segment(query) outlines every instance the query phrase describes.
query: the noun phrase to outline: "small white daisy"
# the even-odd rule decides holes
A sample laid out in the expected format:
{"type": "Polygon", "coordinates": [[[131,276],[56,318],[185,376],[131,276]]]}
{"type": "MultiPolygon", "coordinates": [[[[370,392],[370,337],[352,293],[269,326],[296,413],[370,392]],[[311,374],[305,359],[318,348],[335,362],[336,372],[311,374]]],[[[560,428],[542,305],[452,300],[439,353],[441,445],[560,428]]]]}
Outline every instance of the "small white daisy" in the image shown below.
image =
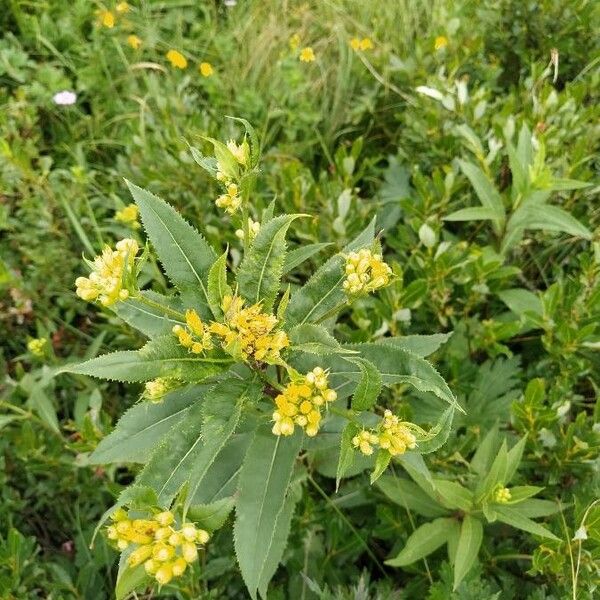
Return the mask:
{"type": "Polygon", "coordinates": [[[63,106],[74,105],[77,99],[77,95],[75,92],[64,90],[57,93],[53,96],[53,100],[55,104],[63,106]]]}

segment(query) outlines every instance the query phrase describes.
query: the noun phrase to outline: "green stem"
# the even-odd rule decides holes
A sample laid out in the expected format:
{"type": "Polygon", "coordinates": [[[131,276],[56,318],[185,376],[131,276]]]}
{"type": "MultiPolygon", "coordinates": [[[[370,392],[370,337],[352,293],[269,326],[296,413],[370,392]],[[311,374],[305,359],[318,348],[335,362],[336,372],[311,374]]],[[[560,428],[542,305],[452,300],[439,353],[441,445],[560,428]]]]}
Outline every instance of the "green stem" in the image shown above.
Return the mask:
{"type": "Polygon", "coordinates": [[[338,304],[328,311],[321,317],[315,323],[319,324],[325,321],[329,318],[335,315],[344,308],[349,305],[348,301],[346,300],[343,302],[338,304]]]}
{"type": "Polygon", "coordinates": [[[185,322],[185,315],[169,307],[163,305],[146,297],[141,294],[139,294],[130,298],[132,300],[136,300],[143,304],[147,306],[161,311],[165,313],[165,315],[169,315],[174,317],[181,322],[185,322]]]}

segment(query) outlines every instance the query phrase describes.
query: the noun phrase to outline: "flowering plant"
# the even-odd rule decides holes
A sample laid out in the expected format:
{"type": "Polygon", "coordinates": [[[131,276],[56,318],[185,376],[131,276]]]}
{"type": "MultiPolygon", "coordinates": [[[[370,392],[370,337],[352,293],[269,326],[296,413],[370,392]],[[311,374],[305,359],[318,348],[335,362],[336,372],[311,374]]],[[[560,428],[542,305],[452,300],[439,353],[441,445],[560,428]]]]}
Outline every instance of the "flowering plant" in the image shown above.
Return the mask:
{"type": "Polygon", "coordinates": [[[285,239],[291,224],[307,215],[274,215],[273,203],[256,222],[249,196],[259,171],[260,147],[255,132],[247,121],[240,120],[247,131],[241,144],[210,139],[215,156],[206,156],[192,147],[193,158],[225,187],[215,204],[236,221],[244,255],[233,274],[227,250],[220,254],[166,202],[128,181],[149,242],[142,255],[137,241],[124,239],[88,264],[92,274],[77,279],[77,295],[86,300],[99,302],[150,339],[141,350],[110,353],[64,369],[70,373],[145,384],[140,402],[128,411],[90,457],[93,463],[144,463],[134,483],[123,492],[103,520],[113,517],[106,533],[122,552],[117,595],[155,578],[161,586],[184,572],[198,555],[196,544],[206,545],[212,531],[222,526],[235,506],[234,538],[238,563],[251,597],[264,596],[284,550],[295,505],[314,452],[326,450],[339,455],[335,480],[370,467],[372,483],[380,477],[392,460],[407,461],[416,469],[424,465],[420,455],[437,450],[448,437],[457,401],[442,377],[424,357],[435,351],[447,336],[372,337],[371,342],[348,344],[336,340],[336,321],[349,304],[388,285],[395,275],[385,262],[373,219],[355,239],[325,262],[301,287],[283,284],[288,273],[323,247],[320,243],[289,250],[285,239]],[[377,401],[383,388],[403,384],[438,397],[439,418],[426,429],[402,420],[377,401]],[[138,288],[138,276],[147,253],[155,251],[174,289],[168,296],[138,288]]]}

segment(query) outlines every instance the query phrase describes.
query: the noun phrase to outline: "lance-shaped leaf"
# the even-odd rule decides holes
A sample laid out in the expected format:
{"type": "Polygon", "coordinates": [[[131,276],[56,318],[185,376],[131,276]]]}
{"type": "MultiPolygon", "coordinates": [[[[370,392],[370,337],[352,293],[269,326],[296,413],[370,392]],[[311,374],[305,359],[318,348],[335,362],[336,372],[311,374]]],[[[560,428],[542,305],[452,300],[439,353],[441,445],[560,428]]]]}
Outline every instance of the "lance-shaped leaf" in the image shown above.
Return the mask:
{"type": "Polygon", "coordinates": [[[323,326],[309,323],[295,326],[289,332],[291,344],[290,350],[319,355],[336,354],[354,354],[357,352],[342,347],[339,343],[323,326]]]}
{"type": "Polygon", "coordinates": [[[542,537],[546,537],[551,539],[558,540],[559,538],[546,528],[527,517],[520,509],[520,504],[513,507],[496,505],[493,507],[498,520],[514,527],[542,537]]]}
{"type": "Polygon", "coordinates": [[[257,430],[255,437],[247,453],[240,476],[239,495],[236,507],[236,520],[234,528],[235,549],[242,576],[252,598],[256,599],[259,586],[263,589],[266,585],[264,574],[275,559],[279,562],[280,556],[274,558],[272,551],[279,518],[283,513],[294,466],[302,441],[302,436],[298,430],[292,437],[274,436],[269,425],[265,425],[257,430]]]}
{"type": "Polygon", "coordinates": [[[411,481],[392,475],[384,475],[377,481],[376,486],[393,502],[416,513],[426,517],[438,517],[448,514],[448,510],[441,506],[425,493],[421,488],[411,481]]]}
{"type": "Polygon", "coordinates": [[[226,358],[214,358],[191,354],[185,348],[178,344],[176,339],[172,335],[153,339],[149,342],[139,351],[120,351],[103,355],[75,365],[68,365],[57,372],[63,372],[90,376],[105,379],[128,382],[143,382],[159,377],[172,378],[187,382],[199,382],[222,371],[232,361],[226,358]]]}
{"type": "Polygon", "coordinates": [[[165,396],[163,402],[156,404],[145,402],[138,403],[127,411],[121,418],[112,432],[102,440],[89,458],[90,464],[104,464],[114,462],[130,462],[145,463],[153,451],[161,442],[163,436],[186,417],[189,407],[196,402],[201,401],[208,387],[204,385],[193,385],[173,391],[165,396]]]}
{"type": "Polygon", "coordinates": [[[234,508],[235,500],[233,496],[228,496],[215,501],[210,504],[198,504],[190,506],[187,514],[188,518],[202,528],[211,532],[221,528],[225,523],[229,515],[234,508]]]}
{"type": "Polygon", "coordinates": [[[333,245],[330,243],[314,243],[312,244],[303,245],[288,252],[284,263],[283,274],[288,273],[301,264],[306,260],[326,247],[333,245]]]}
{"type": "Polygon", "coordinates": [[[418,443],[417,452],[420,454],[427,454],[435,451],[445,444],[451,432],[455,408],[453,404],[443,412],[439,420],[432,429],[428,432],[431,436],[431,437],[418,443]]]}
{"type": "Polygon", "coordinates": [[[237,279],[240,293],[245,298],[252,304],[262,301],[264,312],[271,312],[279,289],[285,260],[286,248],[285,236],[292,221],[302,215],[282,215],[272,219],[262,225],[251,246],[240,265],[237,279]]]}
{"type": "Polygon", "coordinates": [[[442,333],[444,334],[421,335],[393,336],[389,337],[385,337],[377,341],[378,344],[391,345],[410,352],[422,358],[426,357],[433,353],[448,340],[452,333],[442,333]]]}
{"type": "Polygon", "coordinates": [[[208,296],[209,306],[215,318],[218,319],[222,317],[223,313],[221,308],[222,298],[226,295],[231,295],[232,291],[227,282],[227,250],[216,260],[209,271],[208,280],[208,296]]]}
{"type": "Polygon", "coordinates": [[[127,563],[128,556],[133,550],[133,546],[130,546],[130,549],[123,552],[120,557],[117,577],[115,587],[115,600],[122,600],[128,596],[131,592],[145,584],[150,585],[150,576],[146,573],[143,563],[134,567],[130,567],[127,563]]]}
{"type": "Polygon", "coordinates": [[[361,431],[357,423],[349,422],[344,429],[341,435],[339,457],[336,475],[336,492],[338,491],[340,482],[352,465],[354,460],[355,449],[352,444],[352,439],[361,431]]]}
{"type": "Polygon", "coordinates": [[[455,556],[453,589],[456,590],[461,582],[472,567],[478,555],[483,537],[483,527],[481,521],[467,514],[465,515],[461,525],[455,556]]]}
{"type": "Polygon", "coordinates": [[[114,305],[114,312],[124,321],[141,332],[149,338],[153,338],[170,333],[174,325],[184,323],[183,308],[179,299],[165,296],[149,290],[140,292],[140,294],[147,302],[135,297],[131,297],[114,305]]]}
{"type": "Polygon", "coordinates": [[[139,208],[144,228],[156,251],[167,275],[180,292],[184,307],[197,309],[200,316],[207,319],[211,318],[208,299],[207,284],[208,273],[216,257],[215,253],[200,233],[183,219],[174,208],[153,194],[127,181],[128,186],[139,208]]]}
{"type": "Polygon", "coordinates": [[[382,385],[382,378],[376,366],[371,362],[363,358],[348,358],[347,360],[358,366],[361,372],[361,376],[352,398],[352,407],[354,410],[361,411],[369,410],[375,403],[381,391],[382,385]]]}
{"type": "Polygon", "coordinates": [[[373,241],[375,232],[375,218],[350,244],[344,248],[343,253],[337,254],[331,258],[309,279],[305,285],[292,296],[286,316],[288,325],[317,322],[346,301],[346,295],[342,287],[342,283],[345,277],[344,270],[344,259],[343,254],[358,250],[371,245],[373,241]]]}

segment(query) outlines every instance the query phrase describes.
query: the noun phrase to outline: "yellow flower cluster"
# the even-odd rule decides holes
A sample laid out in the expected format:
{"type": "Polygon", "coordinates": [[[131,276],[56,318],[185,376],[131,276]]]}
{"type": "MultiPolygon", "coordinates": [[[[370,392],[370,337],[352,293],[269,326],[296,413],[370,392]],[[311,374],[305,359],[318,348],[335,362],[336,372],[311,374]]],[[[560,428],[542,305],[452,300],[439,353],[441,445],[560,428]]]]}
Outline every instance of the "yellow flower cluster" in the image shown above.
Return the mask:
{"type": "Polygon", "coordinates": [[[142,41],[137,35],[133,34],[132,34],[127,37],[127,42],[129,46],[135,50],[139,49],[142,45],[142,41]]]}
{"type": "Polygon", "coordinates": [[[374,446],[378,446],[383,450],[387,450],[391,456],[401,455],[408,449],[412,449],[416,447],[416,438],[406,423],[401,422],[397,416],[393,414],[390,410],[386,410],[381,422],[375,430],[369,431],[364,430],[352,438],[352,445],[366,455],[371,455],[374,450],[374,446]]]}
{"type": "Polygon", "coordinates": [[[494,494],[494,501],[498,503],[503,504],[508,503],[512,497],[511,492],[508,488],[504,487],[499,487],[494,494]]]}
{"type": "Polygon", "coordinates": [[[93,301],[97,299],[105,306],[110,306],[121,300],[129,298],[129,291],[123,287],[123,278],[125,271],[132,272],[139,248],[138,243],[132,239],[126,238],[117,242],[115,251],[106,245],[101,255],[96,257],[91,265],[93,270],[88,278],[84,277],[77,278],[75,282],[77,295],[87,301],[93,301]]]}
{"type": "Polygon", "coordinates": [[[280,361],[280,351],[290,345],[286,332],[275,329],[279,321],[274,315],[261,312],[261,307],[260,303],[244,308],[242,299],[237,296],[226,295],[222,302],[222,308],[224,315],[224,323],[213,322],[209,327],[209,332],[222,339],[221,343],[224,349],[233,354],[241,354],[244,361],[250,358],[269,363],[276,363],[280,361]]]}
{"type": "Polygon", "coordinates": [[[230,139],[226,145],[229,150],[232,154],[237,162],[243,166],[247,166],[248,161],[249,157],[249,145],[246,139],[240,144],[238,144],[233,140],[230,139]]]}
{"type": "Polygon", "coordinates": [[[153,403],[157,403],[161,402],[163,398],[170,390],[172,386],[172,380],[160,377],[153,380],[146,382],[143,397],[153,403]]]}
{"type": "Polygon", "coordinates": [[[444,36],[438,36],[435,38],[434,45],[434,49],[436,50],[440,50],[444,48],[448,45],[448,39],[444,36]]]}
{"type": "MultiPolygon", "coordinates": [[[[183,70],[187,68],[188,64],[187,58],[179,51],[175,49],[169,49],[166,54],[166,59],[170,62],[172,67],[183,70]]],[[[214,67],[208,62],[202,62],[198,65],[198,69],[201,75],[206,78],[212,76],[214,73],[214,67]]]]}
{"type": "Polygon", "coordinates": [[[296,425],[300,426],[308,436],[313,437],[318,433],[322,416],[321,409],[329,403],[335,401],[338,393],[328,387],[328,375],[321,367],[317,367],[310,372],[300,381],[291,383],[274,399],[277,407],[273,414],[274,424],[272,430],[273,434],[288,436],[293,434],[296,425]]]}
{"type": "Polygon", "coordinates": [[[240,208],[242,200],[238,192],[238,186],[234,183],[230,183],[226,185],[227,193],[220,195],[215,202],[216,206],[223,209],[230,214],[234,214],[240,208]]]}
{"type": "Polygon", "coordinates": [[[199,354],[206,350],[211,350],[213,346],[209,328],[201,319],[195,310],[189,309],[185,312],[186,327],[179,325],[175,325],[172,330],[174,334],[178,337],[179,343],[190,350],[193,354],[199,354]]]}
{"type": "Polygon", "coordinates": [[[153,519],[130,519],[125,509],[118,509],[112,516],[113,522],[107,529],[107,537],[114,542],[121,551],[132,545],[137,546],[127,558],[128,565],[133,568],[143,563],[147,573],[153,576],[160,585],[165,585],[174,577],[182,576],[188,565],[196,561],[198,557],[198,545],[205,545],[210,537],[207,531],[198,528],[192,523],[183,524],[179,530],[174,527],[175,518],[172,512],[166,511],[154,515],[153,519]]]}
{"type": "Polygon", "coordinates": [[[350,45],[353,50],[358,51],[365,51],[373,49],[373,43],[370,38],[366,38],[360,39],[355,37],[350,40],[350,45]]]}
{"type": "Polygon", "coordinates": [[[138,221],[139,210],[136,204],[130,203],[129,205],[115,212],[115,220],[122,223],[126,224],[135,229],[139,229],[140,225],[138,221]]]}
{"type": "Polygon", "coordinates": [[[214,74],[214,70],[212,66],[209,62],[201,62],[199,66],[199,70],[202,76],[205,77],[209,77],[213,75],[214,74]]]}
{"type": "Polygon", "coordinates": [[[389,283],[392,272],[391,268],[382,259],[381,254],[374,254],[368,249],[364,248],[357,252],[352,252],[347,256],[345,268],[346,278],[343,283],[343,287],[346,292],[351,295],[373,292],[385,286],[389,283]]]}
{"type": "MultiPolygon", "coordinates": [[[[260,223],[255,221],[249,217],[248,219],[248,223],[249,237],[251,242],[255,238],[258,233],[260,229],[260,223]]],[[[237,229],[235,232],[236,237],[242,240],[244,239],[244,229],[237,229]]]]}
{"type": "Polygon", "coordinates": [[[45,349],[47,342],[47,338],[38,338],[36,339],[31,339],[27,344],[27,348],[34,356],[39,357],[43,357],[45,353],[45,349]]]}
{"type": "Polygon", "coordinates": [[[316,58],[315,54],[312,48],[313,47],[304,47],[300,52],[299,56],[299,60],[302,62],[314,62],[316,58]]]}
{"type": "MultiPolygon", "coordinates": [[[[114,13],[111,10],[102,9],[97,11],[98,20],[100,25],[107,28],[112,28],[115,26],[116,20],[114,13]]],[[[126,2],[119,2],[115,8],[116,12],[122,14],[129,12],[130,8],[129,4],[126,2]]]]}

